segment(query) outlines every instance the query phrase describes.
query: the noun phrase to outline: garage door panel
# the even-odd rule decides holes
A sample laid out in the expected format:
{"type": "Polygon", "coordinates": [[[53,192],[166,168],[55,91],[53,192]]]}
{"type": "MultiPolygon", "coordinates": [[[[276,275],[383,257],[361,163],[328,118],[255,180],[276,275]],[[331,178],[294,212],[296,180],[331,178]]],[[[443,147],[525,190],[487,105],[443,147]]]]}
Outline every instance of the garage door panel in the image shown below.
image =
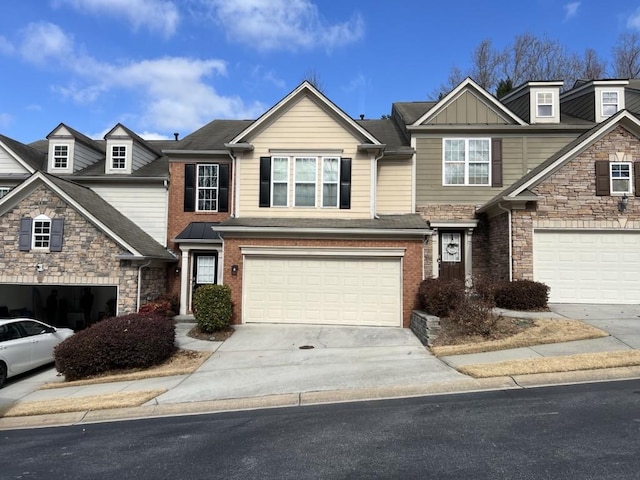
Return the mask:
{"type": "Polygon", "coordinates": [[[301,323],[399,326],[401,322],[401,262],[399,258],[343,258],[322,257],[288,258],[260,256],[245,257],[244,275],[243,316],[244,322],[301,323]]]}
{"type": "Polygon", "coordinates": [[[534,279],[550,286],[550,302],[613,303],[640,303],[640,236],[640,232],[588,231],[535,231],[534,236],[534,279]]]}

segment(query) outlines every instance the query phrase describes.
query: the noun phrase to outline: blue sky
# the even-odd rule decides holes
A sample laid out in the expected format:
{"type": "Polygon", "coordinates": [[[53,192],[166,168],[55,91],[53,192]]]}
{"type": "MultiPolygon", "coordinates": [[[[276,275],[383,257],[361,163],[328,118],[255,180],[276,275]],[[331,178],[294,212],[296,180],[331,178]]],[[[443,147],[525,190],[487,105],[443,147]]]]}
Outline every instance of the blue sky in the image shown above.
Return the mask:
{"type": "Polygon", "coordinates": [[[62,122],[94,138],[100,138],[119,121],[146,138],[172,138],[173,131],[185,135],[216,118],[255,118],[297,86],[309,70],[317,73],[329,98],[354,118],[363,113],[370,119],[389,113],[392,102],[426,100],[447,80],[451,66],[468,67],[472,50],[486,37],[499,49],[511,44],[516,35],[526,33],[557,40],[576,54],[593,47],[607,61],[620,33],[640,31],[640,0],[532,0],[519,2],[514,0],[437,2],[416,0],[23,0],[6,2],[0,21],[0,58],[1,64],[0,133],[27,143],[42,138],[62,122]]]}

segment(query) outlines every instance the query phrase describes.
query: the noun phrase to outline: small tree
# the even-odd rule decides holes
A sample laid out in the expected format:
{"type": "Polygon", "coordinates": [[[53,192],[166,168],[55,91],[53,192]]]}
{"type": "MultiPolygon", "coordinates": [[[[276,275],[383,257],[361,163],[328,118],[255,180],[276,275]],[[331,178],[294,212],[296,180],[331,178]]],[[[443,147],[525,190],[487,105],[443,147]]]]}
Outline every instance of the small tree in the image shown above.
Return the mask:
{"type": "Polygon", "coordinates": [[[193,311],[197,324],[201,331],[209,333],[226,328],[230,322],[232,314],[231,290],[229,286],[225,285],[220,285],[212,284],[210,285],[203,285],[196,290],[193,301],[193,311]]]}

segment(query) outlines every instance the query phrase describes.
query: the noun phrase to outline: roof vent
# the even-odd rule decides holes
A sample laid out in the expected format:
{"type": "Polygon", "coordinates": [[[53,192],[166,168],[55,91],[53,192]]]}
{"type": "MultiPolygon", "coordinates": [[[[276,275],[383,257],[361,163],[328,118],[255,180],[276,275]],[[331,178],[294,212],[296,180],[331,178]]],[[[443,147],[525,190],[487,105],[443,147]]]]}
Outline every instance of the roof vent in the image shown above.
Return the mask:
{"type": "Polygon", "coordinates": [[[177,141],[178,141],[179,134],[180,133],[176,132],[174,133],[173,134],[176,142],[177,141]]]}
{"type": "Polygon", "coordinates": [[[365,114],[361,114],[359,115],[360,119],[360,120],[364,120],[365,116],[365,114]]]}

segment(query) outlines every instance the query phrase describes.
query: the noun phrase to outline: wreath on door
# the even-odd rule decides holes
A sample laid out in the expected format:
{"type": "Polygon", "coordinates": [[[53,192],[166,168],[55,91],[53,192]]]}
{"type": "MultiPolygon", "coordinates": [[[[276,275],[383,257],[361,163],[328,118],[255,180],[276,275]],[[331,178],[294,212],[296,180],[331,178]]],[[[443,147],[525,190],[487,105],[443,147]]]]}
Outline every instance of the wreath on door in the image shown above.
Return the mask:
{"type": "Polygon", "coordinates": [[[458,253],[459,244],[458,246],[458,244],[454,242],[447,243],[446,250],[449,255],[454,255],[458,253]]]}

